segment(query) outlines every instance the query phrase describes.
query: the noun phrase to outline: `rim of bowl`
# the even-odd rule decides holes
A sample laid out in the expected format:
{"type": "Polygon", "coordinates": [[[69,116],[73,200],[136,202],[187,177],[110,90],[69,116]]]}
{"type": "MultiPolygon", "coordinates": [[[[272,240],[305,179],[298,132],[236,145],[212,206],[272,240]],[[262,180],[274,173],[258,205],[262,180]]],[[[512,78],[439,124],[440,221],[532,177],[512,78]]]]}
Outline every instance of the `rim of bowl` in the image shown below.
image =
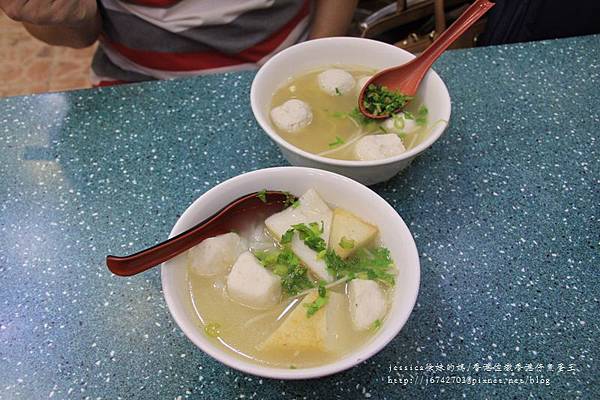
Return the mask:
{"type": "Polygon", "coordinates": [[[427,138],[413,148],[399,155],[379,160],[366,161],[350,160],[342,160],[319,156],[301,149],[288,142],[275,132],[270,122],[259,113],[261,105],[257,104],[256,96],[257,82],[265,79],[265,67],[273,64],[288,54],[326,42],[360,41],[374,46],[387,47],[406,54],[415,59],[413,54],[400,48],[387,43],[365,38],[345,37],[330,37],[306,41],[286,48],[269,59],[257,72],[252,82],[250,96],[252,110],[255,118],[262,129],[276,143],[290,151],[317,162],[342,167],[366,167],[390,164],[413,157],[425,150],[438,140],[449,124],[451,113],[451,99],[445,83],[432,67],[425,76],[431,75],[434,80],[439,80],[442,95],[447,99],[446,109],[442,110],[442,124],[436,123],[427,138]]]}
{"type": "Polygon", "coordinates": [[[375,196],[381,200],[383,206],[396,215],[401,226],[408,233],[409,245],[416,256],[416,283],[406,313],[397,324],[386,329],[385,327],[359,350],[343,356],[338,360],[328,364],[314,367],[291,369],[262,365],[229,353],[225,350],[219,349],[217,345],[207,340],[204,342],[194,335],[199,328],[194,325],[190,328],[185,321],[187,314],[186,310],[175,306],[171,287],[166,284],[167,268],[166,263],[161,264],[161,284],[165,300],[169,311],[179,328],[194,345],[217,361],[231,368],[253,375],[265,378],[293,380],[318,378],[331,375],[351,368],[360,364],[379,352],[393,340],[405,325],[414,310],[420,287],[420,262],[417,248],[410,230],[402,218],[388,202],[371,189],[347,177],[328,171],[306,167],[287,166],[267,168],[248,172],[231,178],[213,187],[203,194],[190,204],[178,219],[169,234],[169,239],[180,232],[178,224],[200,204],[219,192],[236,186],[241,180],[250,179],[260,175],[267,177],[283,173],[301,174],[316,173],[327,176],[332,179],[343,180],[357,186],[357,190],[368,191],[370,196],[375,196]]]}

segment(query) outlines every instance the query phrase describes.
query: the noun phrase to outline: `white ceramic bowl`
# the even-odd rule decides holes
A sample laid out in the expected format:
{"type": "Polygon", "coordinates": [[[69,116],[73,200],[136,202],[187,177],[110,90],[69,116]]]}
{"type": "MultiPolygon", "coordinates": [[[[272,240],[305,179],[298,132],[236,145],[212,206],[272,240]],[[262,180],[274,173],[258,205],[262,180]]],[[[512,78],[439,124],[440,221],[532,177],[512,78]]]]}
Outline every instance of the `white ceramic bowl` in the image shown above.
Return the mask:
{"type": "Polygon", "coordinates": [[[416,97],[429,108],[429,122],[432,128],[427,138],[417,146],[398,156],[376,161],[350,161],[330,159],[307,152],[289,143],[279,136],[273,127],[269,116],[273,94],[290,78],[317,68],[333,65],[358,65],[377,69],[381,69],[406,63],[415,56],[399,48],[382,42],[367,39],[344,37],[335,37],[307,41],[288,48],[277,54],[263,65],[254,78],[251,89],[251,104],[254,115],[260,126],[279,147],[285,158],[293,165],[324,169],[350,177],[364,184],[369,185],[388,180],[410,164],[412,160],[435,142],[447,127],[451,110],[450,97],[445,85],[439,76],[432,69],[428,72],[421,84],[416,97]]]}
{"type": "Polygon", "coordinates": [[[420,266],[416,246],[409,230],[403,220],[390,205],[372,190],[350,179],[327,171],[297,167],[279,167],[254,171],[230,179],[216,186],[197,199],[181,216],[170,233],[172,237],[191,227],[219,210],[229,202],[243,195],[264,189],[283,190],[298,195],[313,187],[326,201],[354,212],[379,227],[384,245],[389,248],[399,270],[396,286],[392,296],[392,304],[384,324],[368,343],[333,363],[317,367],[298,369],[278,368],[261,365],[240,357],[205,335],[199,321],[192,308],[187,282],[187,269],[184,257],[180,256],[163,264],[161,273],[163,291],[169,309],[175,321],[191,341],[202,350],[217,360],[233,368],[258,376],[282,379],[301,379],[321,377],[347,369],[367,359],[379,351],[396,336],[407,320],[414,306],[419,288],[420,266]]]}

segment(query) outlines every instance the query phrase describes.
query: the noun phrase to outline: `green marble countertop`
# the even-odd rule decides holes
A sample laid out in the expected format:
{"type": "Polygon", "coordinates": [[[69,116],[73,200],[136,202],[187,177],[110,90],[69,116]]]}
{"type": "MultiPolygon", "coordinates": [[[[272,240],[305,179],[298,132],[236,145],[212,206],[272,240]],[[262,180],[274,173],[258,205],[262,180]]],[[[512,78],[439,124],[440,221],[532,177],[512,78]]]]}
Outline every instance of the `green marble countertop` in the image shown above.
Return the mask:
{"type": "Polygon", "coordinates": [[[598,340],[600,320],[599,221],[600,35],[559,40],[448,52],[434,66],[448,85],[453,105],[450,127],[442,138],[398,177],[374,187],[404,218],[414,235],[421,256],[422,282],[415,310],[401,333],[380,353],[351,370],[318,380],[289,382],[256,378],[222,366],[194,347],[173,322],[163,300],[158,269],[130,278],[113,277],[103,264],[105,255],[131,253],[166,238],[176,219],[193,200],[219,182],[243,172],[286,163],[254,121],[248,100],[253,71],[74,92],[0,99],[0,399],[114,399],[255,398],[340,399],[535,398],[600,398],[598,340]],[[389,371],[393,368],[422,368],[426,371],[389,371]],[[490,383],[494,379],[516,379],[517,383],[490,383]]]}

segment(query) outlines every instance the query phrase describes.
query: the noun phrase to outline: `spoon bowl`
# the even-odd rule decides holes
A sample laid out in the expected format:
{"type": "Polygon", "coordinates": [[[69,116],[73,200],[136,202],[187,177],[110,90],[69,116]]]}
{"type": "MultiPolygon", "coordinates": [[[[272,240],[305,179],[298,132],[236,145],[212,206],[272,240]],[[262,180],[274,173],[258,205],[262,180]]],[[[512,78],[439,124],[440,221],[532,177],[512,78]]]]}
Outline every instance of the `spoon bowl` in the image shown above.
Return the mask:
{"type": "Polygon", "coordinates": [[[372,114],[365,107],[364,100],[368,87],[372,84],[383,87],[410,97],[414,97],[424,76],[441,54],[453,43],[471,26],[481,18],[495,4],[487,0],[477,0],[463,12],[455,22],[446,30],[421,54],[409,62],[399,66],[388,68],[374,75],[363,87],[359,96],[358,105],[361,113],[370,118],[375,119],[381,119],[388,118],[390,114],[372,114]]]}

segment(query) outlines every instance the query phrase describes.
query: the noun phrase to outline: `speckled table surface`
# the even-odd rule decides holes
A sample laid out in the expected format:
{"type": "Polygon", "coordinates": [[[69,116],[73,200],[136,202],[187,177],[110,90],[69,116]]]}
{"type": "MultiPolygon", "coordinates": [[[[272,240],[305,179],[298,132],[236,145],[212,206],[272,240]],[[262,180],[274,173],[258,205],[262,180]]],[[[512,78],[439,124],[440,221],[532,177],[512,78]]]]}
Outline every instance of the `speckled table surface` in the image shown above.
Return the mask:
{"type": "Polygon", "coordinates": [[[0,399],[85,398],[95,399],[254,398],[552,398],[600,398],[598,337],[600,333],[599,226],[600,35],[562,40],[449,52],[434,66],[448,85],[454,106],[447,134],[402,174],[373,188],[394,206],[412,230],[421,255],[422,279],[417,305],[405,328],[382,352],[352,370],[315,381],[286,382],[255,378],[224,367],[195,348],[172,321],[162,296],[158,269],[128,279],[111,276],[103,262],[108,253],[125,254],[163,240],[182,211],[201,194],[219,182],[243,172],[286,163],[253,120],[248,99],[252,72],[57,94],[0,99],[0,381],[0,399]],[[426,371],[389,371],[421,367],[426,371]]]}

